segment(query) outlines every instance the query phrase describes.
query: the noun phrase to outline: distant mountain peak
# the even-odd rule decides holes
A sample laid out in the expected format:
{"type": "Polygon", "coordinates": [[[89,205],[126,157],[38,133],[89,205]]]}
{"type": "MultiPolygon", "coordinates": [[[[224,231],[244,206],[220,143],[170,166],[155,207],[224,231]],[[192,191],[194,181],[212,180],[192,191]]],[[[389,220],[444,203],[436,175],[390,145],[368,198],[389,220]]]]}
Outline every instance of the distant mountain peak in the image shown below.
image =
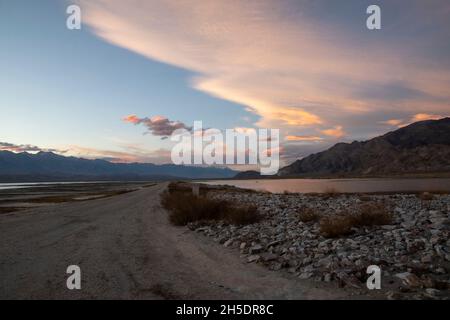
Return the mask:
{"type": "Polygon", "coordinates": [[[53,152],[49,151],[40,151],[36,153],[36,155],[41,156],[51,156],[57,157],[61,156],[53,152]]]}

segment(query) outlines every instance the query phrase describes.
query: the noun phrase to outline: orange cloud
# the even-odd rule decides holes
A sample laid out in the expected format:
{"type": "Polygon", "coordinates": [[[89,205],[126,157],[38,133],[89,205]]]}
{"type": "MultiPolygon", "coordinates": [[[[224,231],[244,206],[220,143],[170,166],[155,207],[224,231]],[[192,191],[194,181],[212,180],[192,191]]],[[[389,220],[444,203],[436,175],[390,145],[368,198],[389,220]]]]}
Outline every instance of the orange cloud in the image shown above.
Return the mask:
{"type": "Polygon", "coordinates": [[[399,119],[391,119],[389,120],[380,122],[383,124],[394,126],[398,126],[402,124],[403,122],[403,120],[399,119]]]}
{"type": "Polygon", "coordinates": [[[436,120],[444,118],[443,116],[439,115],[430,114],[422,113],[418,113],[413,116],[411,121],[414,122],[428,120],[436,120]]]}
{"type": "Polygon", "coordinates": [[[317,115],[307,112],[303,110],[291,108],[284,108],[283,110],[277,111],[272,112],[271,114],[274,118],[282,121],[291,126],[308,126],[317,124],[321,124],[324,122],[317,115]]]}
{"type": "Polygon", "coordinates": [[[301,136],[293,135],[289,135],[284,138],[288,141],[322,141],[323,139],[323,138],[316,136],[301,136]]]}
{"type": "MultiPolygon", "coordinates": [[[[359,37],[344,27],[344,23],[335,23],[317,19],[317,15],[308,14],[323,3],[311,5],[312,1],[296,1],[294,10],[290,6],[293,2],[281,2],[273,0],[249,1],[203,1],[200,6],[196,1],[167,0],[163,1],[119,0],[78,0],[83,8],[83,20],[97,36],[110,43],[129,50],[148,58],[192,71],[197,75],[191,82],[192,87],[217,97],[240,104],[261,117],[255,125],[275,128],[310,127],[313,135],[317,125],[337,126],[323,133],[337,138],[345,134],[337,125],[343,123],[341,119],[360,113],[371,113],[404,110],[416,114],[425,104],[431,113],[442,113],[450,107],[450,72],[441,64],[424,55],[414,53],[423,51],[423,42],[405,41],[409,38],[401,38],[395,43],[379,39],[375,42],[372,37],[359,37]],[[393,84],[397,84],[397,91],[392,89],[393,84]]],[[[432,17],[434,23],[443,25],[442,31],[448,26],[448,19],[439,1],[422,6],[414,2],[402,11],[400,24],[421,30],[429,30],[426,19],[417,19],[415,10],[420,9],[422,17],[432,17]]],[[[432,47],[434,41],[440,45],[442,39],[433,34],[426,47],[432,47]]],[[[135,124],[137,119],[132,117],[127,120],[135,124]]]]}
{"type": "Polygon", "coordinates": [[[337,138],[343,137],[345,134],[345,133],[342,126],[336,126],[336,127],[324,130],[321,130],[322,133],[328,136],[331,136],[337,138]]]}
{"type": "Polygon", "coordinates": [[[135,124],[137,124],[141,121],[140,120],[136,115],[129,115],[125,117],[124,116],[123,121],[135,124]]]}
{"type": "Polygon", "coordinates": [[[438,120],[446,117],[444,116],[433,114],[422,113],[418,113],[413,115],[410,119],[392,119],[385,121],[383,121],[380,123],[398,127],[400,127],[398,128],[404,127],[415,122],[429,120],[438,120]]]}

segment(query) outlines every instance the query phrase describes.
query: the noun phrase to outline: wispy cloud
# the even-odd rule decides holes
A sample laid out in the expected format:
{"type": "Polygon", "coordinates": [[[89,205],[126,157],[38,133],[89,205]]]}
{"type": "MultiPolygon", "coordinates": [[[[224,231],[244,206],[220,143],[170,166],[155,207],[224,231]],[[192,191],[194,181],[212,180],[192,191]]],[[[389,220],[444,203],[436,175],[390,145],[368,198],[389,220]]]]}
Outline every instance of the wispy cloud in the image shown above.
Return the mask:
{"type": "Polygon", "coordinates": [[[379,122],[382,124],[388,125],[391,126],[400,126],[402,125],[404,121],[401,119],[390,119],[388,120],[379,122]]]}
{"type": "MultiPolygon", "coordinates": [[[[422,43],[427,42],[427,48],[440,45],[447,37],[438,27],[449,28],[448,17],[441,12],[448,10],[448,2],[437,0],[429,1],[425,7],[420,1],[408,1],[407,7],[399,3],[384,3],[383,7],[397,13],[395,30],[386,19],[388,31],[383,30],[376,34],[366,30],[363,22],[359,28],[349,28],[344,24],[364,17],[364,10],[353,17],[335,15],[328,20],[319,17],[326,16],[334,4],[329,1],[233,1],[188,1],[166,0],[155,2],[104,0],[80,0],[85,13],[84,20],[98,36],[107,41],[152,59],[194,71],[197,75],[190,83],[195,88],[218,97],[242,104],[261,117],[257,124],[266,127],[310,129],[310,135],[319,127],[324,130],[339,125],[347,126],[342,119],[348,119],[355,115],[376,113],[381,114],[401,109],[416,112],[425,104],[436,115],[450,106],[450,75],[447,64],[434,63],[433,53],[424,52],[422,43]],[[397,41],[409,38],[413,32],[420,41],[397,41]],[[422,33],[434,26],[436,30],[431,30],[433,38],[422,33]],[[419,14],[423,19],[416,19],[419,14]],[[341,119],[336,119],[337,112],[341,119]]],[[[360,1],[353,1],[354,7],[361,8],[360,1]]]]}
{"type": "Polygon", "coordinates": [[[336,126],[333,128],[327,129],[320,131],[324,134],[328,136],[330,136],[336,138],[340,138],[344,136],[345,136],[346,133],[344,131],[342,126],[336,126]]]}
{"type": "Polygon", "coordinates": [[[284,138],[288,141],[322,141],[323,139],[323,138],[316,136],[302,136],[292,135],[288,135],[284,138]]]}
{"type": "MultiPolygon", "coordinates": [[[[379,31],[368,31],[364,24],[365,12],[364,3],[360,0],[340,2],[300,0],[194,1],[163,0],[159,1],[79,0],[83,10],[83,20],[97,36],[108,42],[148,58],[192,71],[195,75],[189,82],[190,86],[207,94],[243,105],[249,111],[259,116],[255,126],[281,129],[284,142],[305,145],[296,153],[291,146],[282,149],[290,156],[324,148],[338,139],[365,139],[384,133],[387,126],[398,127],[414,121],[410,115],[426,114],[431,115],[447,114],[450,109],[450,66],[448,40],[450,4],[445,0],[418,1],[381,1],[384,12],[390,12],[383,18],[383,29],[379,31]]],[[[133,116],[126,121],[144,125],[155,135],[164,137],[171,133],[173,125],[167,124],[158,129],[152,119],[133,116]]]]}
{"type": "Polygon", "coordinates": [[[419,114],[415,114],[412,119],[412,122],[428,120],[437,120],[443,118],[444,118],[444,116],[432,114],[420,113],[419,114]]]}
{"type": "Polygon", "coordinates": [[[441,115],[422,113],[417,113],[419,114],[415,114],[408,119],[392,119],[380,122],[383,124],[396,127],[403,127],[415,122],[429,120],[436,120],[441,119],[447,117],[441,115]]]}
{"type": "Polygon", "coordinates": [[[123,151],[99,149],[74,145],[69,146],[68,154],[75,156],[88,159],[100,159],[117,163],[133,163],[137,162],[142,163],[154,163],[156,164],[171,163],[170,156],[170,150],[163,149],[151,150],[130,144],[122,146],[123,151]]]}

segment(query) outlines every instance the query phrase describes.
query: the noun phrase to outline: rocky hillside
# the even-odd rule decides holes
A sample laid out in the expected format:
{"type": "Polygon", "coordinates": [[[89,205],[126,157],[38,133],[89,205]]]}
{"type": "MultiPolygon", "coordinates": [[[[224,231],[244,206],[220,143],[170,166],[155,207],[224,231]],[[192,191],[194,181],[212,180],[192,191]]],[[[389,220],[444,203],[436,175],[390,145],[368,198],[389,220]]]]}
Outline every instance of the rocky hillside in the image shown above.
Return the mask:
{"type": "Polygon", "coordinates": [[[430,120],[417,122],[384,135],[370,140],[361,142],[355,141],[351,143],[339,143],[325,151],[311,155],[295,162],[279,171],[279,176],[325,175],[356,176],[365,176],[425,173],[450,172],[450,117],[438,120],[430,120]]]}

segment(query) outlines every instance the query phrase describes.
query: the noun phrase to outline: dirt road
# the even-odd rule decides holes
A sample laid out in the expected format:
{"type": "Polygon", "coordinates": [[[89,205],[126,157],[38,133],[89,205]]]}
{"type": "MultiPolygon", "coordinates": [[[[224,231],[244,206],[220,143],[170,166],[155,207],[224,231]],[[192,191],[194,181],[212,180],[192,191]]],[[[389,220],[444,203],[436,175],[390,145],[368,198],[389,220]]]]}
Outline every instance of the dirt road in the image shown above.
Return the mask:
{"type": "Polygon", "coordinates": [[[0,216],[0,299],[108,299],[112,298],[127,299],[287,299],[344,298],[348,293],[341,291],[314,288],[314,283],[290,278],[279,273],[269,271],[259,266],[242,263],[236,253],[181,227],[174,227],[167,222],[167,213],[159,206],[159,193],[165,188],[166,184],[159,184],[141,190],[104,199],[70,203],[29,210],[0,216]],[[68,290],[66,286],[66,270],[69,265],[78,265],[81,269],[81,290],[68,290]]]}

